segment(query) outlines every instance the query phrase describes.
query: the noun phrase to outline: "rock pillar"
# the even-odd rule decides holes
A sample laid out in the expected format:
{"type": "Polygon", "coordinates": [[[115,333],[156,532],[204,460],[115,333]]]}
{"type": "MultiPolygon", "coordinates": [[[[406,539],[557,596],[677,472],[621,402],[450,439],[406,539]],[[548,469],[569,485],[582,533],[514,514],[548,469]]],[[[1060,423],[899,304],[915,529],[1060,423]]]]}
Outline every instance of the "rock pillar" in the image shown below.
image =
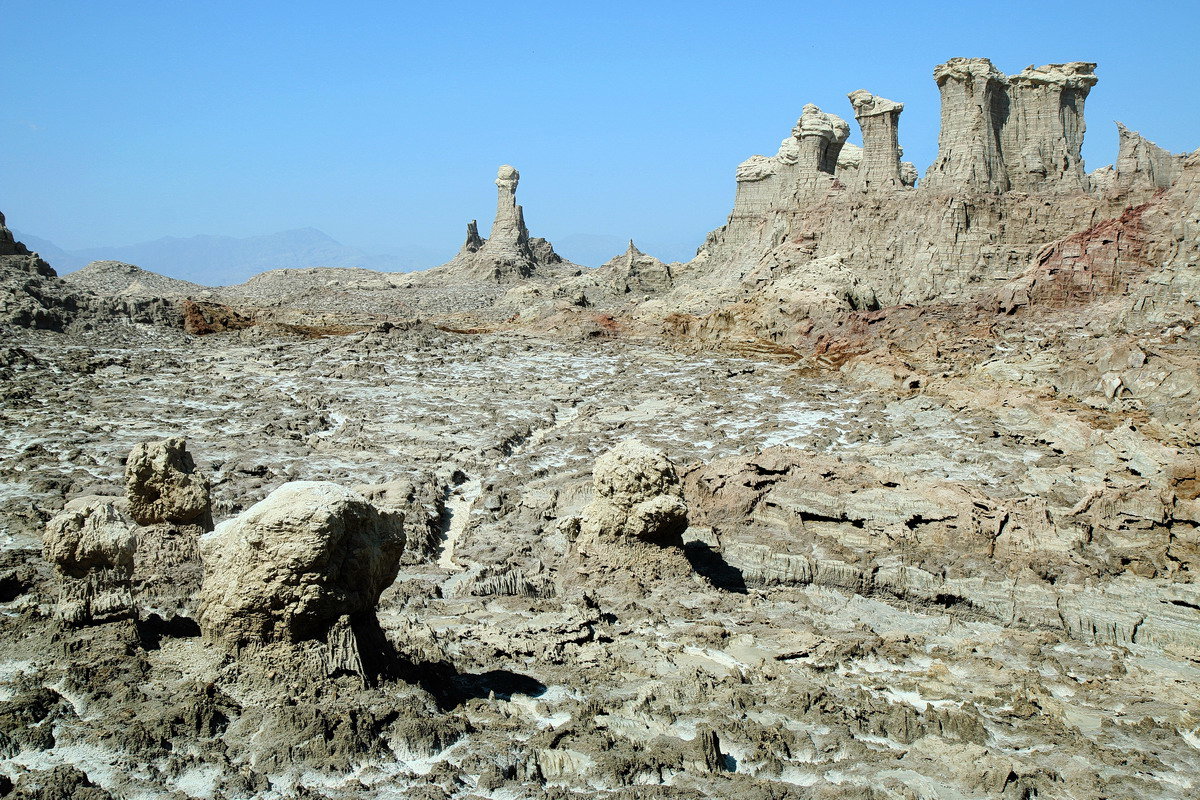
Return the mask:
{"type": "Polygon", "coordinates": [[[941,126],[937,158],[927,171],[922,185],[934,191],[951,192],[1000,193],[1010,188],[1001,147],[1001,129],[1008,115],[1007,79],[986,59],[955,58],[934,68],[934,76],[941,94],[941,126]]]}
{"type": "Polygon", "coordinates": [[[1096,85],[1095,62],[1071,62],[1035,67],[1031,66],[1008,79],[1009,113],[1004,121],[1001,141],[1010,189],[1021,191],[1039,191],[1050,185],[1078,191],[1085,190],[1087,183],[1081,153],[1084,131],[1084,102],[1092,86],[1096,85]]]}
{"type": "Polygon", "coordinates": [[[863,150],[857,180],[858,186],[865,190],[885,188],[901,188],[904,184],[901,177],[898,135],[898,120],[904,106],[900,103],[876,96],[865,90],[860,89],[848,95],[862,132],[863,150]]]}
{"type": "Polygon", "coordinates": [[[519,180],[519,172],[512,166],[504,165],[499,168],[495,183],[498,190],[497,208],[491,232],[488,241],[500,245],[516,245],[525,243],[529,237],[524,225],[522,209],[516,202],[516,190],[519,180]]]}
{"type": "Polygon", "coordinates": [[[819,172],[832,176],[835,172],[839,153],[849,134],[849,125],[838,116],[822,112],[820,108],[813,104],[803,106],[802,115],[793,129],[793,138],[799,142],[796,154],[796,162],[802,180],[807,177],[816,178],[819,172]]]}

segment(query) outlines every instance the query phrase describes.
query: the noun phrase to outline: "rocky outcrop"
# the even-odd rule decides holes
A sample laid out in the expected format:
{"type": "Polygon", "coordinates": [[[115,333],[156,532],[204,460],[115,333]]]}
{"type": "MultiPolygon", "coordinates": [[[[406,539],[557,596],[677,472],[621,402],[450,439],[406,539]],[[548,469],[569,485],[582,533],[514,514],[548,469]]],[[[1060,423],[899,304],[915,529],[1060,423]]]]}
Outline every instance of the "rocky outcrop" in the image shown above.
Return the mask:
{"type": "Polygon", "coordinates": [[[499,168],[496,180],[497,192],[497,208],[490,235],[487,239],[480,238],[476,221],[468,223],[466,240],[457,256],[450,262],[429,272],[430,276],[443,281],[509,283],[547,274],[548,270],[564,262],[546,239],[531,237],[524,221],[523,209],[516,201],[516,190],[519,180],[519,172],[508,164],[499,168]]]}
{"type": "MultiPolygon", "coordinates": [[[[1081,161],[1084,102],[1096,79],[1092,62],[1050,64],[1007,77],[984,58],[954,58],[933,70],[943,103],[938,155],[914,192],[890,190],[916,184],[916,169],[902,161],[895,130],[902,105],[859,89],[848,96],[863,130],[864,148],[838,144],[832,180],[817,181],[801,191],[795,179],[803,130],[831,132],[836,126],[812,106],[777,157],[756,156],[739,166],[736,201],[726,225],[710,234],[694,260],[677,268],[676,287],[664,305],[677,312],[709,314],[723,307],[738,317],[749,311],[740,301],[759,307],[764,286],[784,279],[821,297],[845,295],[846,274],[855,285],[849,309],[969,299],[1025,271],[1045,243],[1066,237],[1121,213],[1126,206],[1149,199],[1146,192],[1093,191],[1081,161]],[[1066,193],[1072,194],[1071,202],[1049,201],[1066,193]]],[[[1141,170],[1171,173],[1171,164],[1142,147],[1141,170]]],[[[1115,175],[1095,179],[1115,186],[1115,175]]]]}
{"type": "Polygon", "coordinates": [[[865,191],[900,188],[906,185],[902,178],[898,134],[898,123],[903,104],[882,98],[860,89],[850,93],[848,97],[855,111],[855,116],[861,128],[863,144],[860,165],[857,172],[855,186],[865,191]]]}
{"type": "Polygon", "coordinates": [[[360,617],[372,615],[380,594],[395,578],[405,541],[402,519],[380,512],[358,493],[328,482],[293,482],[282,485],[259,503],[200,538],[200,550],[204,566],[204,579],[200,595],[199,620],[204,637],[231,649],[255,643],[292,642],[325,637],[341,616],[360,617]]]}
{"type": "Polygon", "coordinates": [[[581,525],[581,536],[618,541],[639,541],[662,545],[681,544],[681,534],[687,527],[687,507],[683,502],[680,482],[674,466],[664,452],[650,447],[637,440],[630,439],[623,442],[597,459],[593,474],[594,498],[583,514],[581,525]]]}
{"type": "Polygon", "coordinates": [[[650,294],[667,291],[674,285],[671,267],[660,260],[640,251],[631,239],[627,250],[622,254],[613,258],[601,266],[597,272],[606,275],[609,289],[617,295],[634,294],[650,294]]]}
{"type": "Polygon", "coordinates": [[[791,136],[783,140],[777,154],[771,157],[756,155],[739,165],[736,172],[737,186],[733,215],[758,214],[772,209],[792,207],[802,198],[818,195],[832,186],[840,152],[849,134],[849,125],[838,116],[823,112],[816,105],[808,104],[803,107],[801,116],[793,128],[791,136]]]}
{"type": "Polygon", "coordinates": [[[0,324],[24,328],[56,329],[61,327],[74,309],[60,295],[55,284],[56,273],[47,263],[16,240],[5,224],[5,217],[0,212],[0,324]]]}
{"type": "Polygon", "coordinates": [[[1122,193],[1140,189],[1165,189],[1174,184],[1181,175],[1187,154],[1173,154],[1141,136],[1138,132],[1130,130],[1118,121],[1119,150],[1115,168],[1114,188],[1122,193]]]}
{"type": "Polygon", "coordinates": [[[51,520],[44,535],[43,554],[63,575],[81,578],[92,572],[107,570],[131,572],[137,541],[133,528],[114,497],[85,496],[68,502],[63,511],[51,520]]]}
{"type": "Polygon", "coordinates": [[[194,463],[183,438],[173,438],[160,441],[141,443],[135,446],[127,458],[125,476],[125,488],[131,516],[141,525],[152,525],[165,523],[198,525],[209,531],[212,527],[209,485],[206,477],[196,472],[194,463]]]}
{"type": "Polygon", "coordinates": [[[1090,90],[1097,82],[1094,72],[1096,64],[1088,62],[1070,62],[1037,67],[1031,66],[1008,78],[1008,115],[1001,128],[1001,142],[1010,188],[1015,191],[1044,191],[1052,189],[1071,192],[1086,191],[1088,187],[1081,152],[1085,129],[1084,104],[1090,90]]]}
{"type": "Polygon", "coordinates": [[[941,192],[1004,192],[1009,188],[1008,177],[1003,158],[1000,131],[1007,113],[1006,77],[986,58],[955,58],[934,68],[934,78],[941,94],[941,122],[937,158],[925,173],[922,185],[927,190],[941,192]]]}
{"type": "Polygon", "coordinates": [[[143,292],[120,296],[100,296],[72,285],[59,278],[51,266],[13,237],[0,214],[0,326],[60,331],[72,326],[83,331],[100,325],[137,323],[179,328],[182,322],[177,307],[169,300],[143,292]]]}
{"type": "Polygon", "coordinates": [[[43,538],[43,556],[55,566],[59,581],[58,617],[67,623],[78,626],[99,624],[132,617],[134,610],[131,582],[137,539],[134,529],[115,498],[88,496],[70,501],[63,510],[48,523],[43,538]]]}
{"type": "Polygon", "coordinates": [[[198,546],[200,536],[213,528],[209,480],[197,470],[183,438],[170,439],[136,444],[126,460],[125,492],[131,516],[141,525],[134,574],[134,590],[143,615],[153,613],[166,620],[193,614],[193,597],[200,587],[201,569],[198,546]]]}
{"type": "Polygon", "coordinates": [[[1096,83],[1094,63],[1078,62],[1031,67],[1014,76],[1004,76],[985,58],[955,58],[935,68],[934,75],[942,95],[942,120],[938,157],[925,175],[924,186],[937,192],[1000,193],[1007,191],[1085,191],[1088,187],[1080,152],[1084,131],[1083,107],[1088,93],[1096,83]]]}
{"type": "Polygon", "coordinates": [[[2,212],[0,212],[0,256],[19,255],[28,255],[29,252],[24,245],[16,241],[12,233],[6,226],[6,221],[2,212]]]}
{"type": "Polygon", "coordinates": [[[168,277],[142,268],[136,265],[112,260],[92,261],[82,268],[63,276],[63,281],[77,290],[91,292],[105,297],[183,298],[207,291],[205,286],[168,277]]]}

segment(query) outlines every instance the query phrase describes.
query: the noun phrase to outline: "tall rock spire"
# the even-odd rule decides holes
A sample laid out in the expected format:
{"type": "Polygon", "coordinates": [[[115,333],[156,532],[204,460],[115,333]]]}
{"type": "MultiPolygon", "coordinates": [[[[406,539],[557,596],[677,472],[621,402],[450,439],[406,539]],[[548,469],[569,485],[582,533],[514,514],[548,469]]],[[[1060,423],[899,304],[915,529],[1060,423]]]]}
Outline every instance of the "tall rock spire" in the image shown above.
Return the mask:
{"type": "Polygon", "coordinates": [[[922,185],[931,190],[947,192],[962,191],[1000,193],[1010,188],[1002,154],[1000,129],[1008,114],[1007,79],[987,58],[954,58],[934,68],[934,77],[941,94],[941,124],[937,158],[927,171],[922,185]]]}
{"type": "Polygon", "coordinates": [[[468,222],[466,239],[457,256],[450,262],[431,271],[432,275],[447,276],[454,282],[483,282],[506,283],[534,277],[544,273],[547,267],[563,263],[563,259],[555,253],[551,244],[544,239],[530,236],[524,220],[523,209],[516,201],[516,190],[520,176],[518,170],[508,164],[499,168],[495,182],[497,189],[497,207],[489,237],[485,240],[479,235],[477,221],[468,222]]]}
{"type": "Polygon", "coordinates": [[[488,241],[494,245],[519,245],[527,241],[529,236],[524,224],[522,208],[516,203],[516,190],[520,176],[518,170],[508,165],[502,165],[499,169],[495,183],[497,187],[497,209],[488,241]]]}
{"type": "Polygon", "coordinates": [[[1097,80],[1094,74],[1096,64],[1089,62],[1072,62],[1035,67],[1031,66],[1009,78],[1009,112],[1002,128],[1001,142],[1011,190],[1036,191],[1055,184],[1069,190],[1083,190],[1087,186],[1081,153],[1084,131],[1084,101],[1097,80]]]}
{"type": "Polygon", "coordinates": [[[861,89],[850,93],[848,97],[853,107],[862,132],[863,152],[858,174],[858,186],[865,190],[885,188],[901,188],[903,184],[900,168],[900,151],[898,139],[898,119],[905,105],[872,94],[866,90],[861,89]]]}
{"type": "Polygon", "coordinates": [[[924,186],[939,192],[1001,193],[1010,190],[1028,192],[1048,190],[1085,191],[1088,185],[1080,152],[1084,133],[1084,100],[1097,81],[1094,62],[1076,62],[1030,67],[1013,76],[1002,75],[988,59],[953,58],[935,68],[934,75],[942,95],[942,125],[937,158],[925,175],[924,186]]]}

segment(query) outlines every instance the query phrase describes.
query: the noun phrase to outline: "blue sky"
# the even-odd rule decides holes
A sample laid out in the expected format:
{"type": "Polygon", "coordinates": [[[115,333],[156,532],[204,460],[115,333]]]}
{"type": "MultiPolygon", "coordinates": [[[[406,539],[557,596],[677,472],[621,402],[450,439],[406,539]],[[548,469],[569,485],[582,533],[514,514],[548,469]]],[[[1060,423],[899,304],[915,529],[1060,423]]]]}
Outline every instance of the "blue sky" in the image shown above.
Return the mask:
{"type": "Polygon", "coordinates": [[[569,3],[219,2],[73,2],[0,0],[6,42],[0,53],[5,98],[0,113],[0,206],[12,226],[71,249],[204,233],[241,237],[312,225],[351,245],[375,251],[416,244],[453,255],[469,218],[491,223],[496,165],[514,163],[523,173],[519,192],[532,232],[552,239],[588,232],[697,246],[731,209],[735,164],[754,153],[772,154],[807,101],[852,120],[845,93],[862,87],[906,104],[899,131],[907,156],[923,169],[937,153],[938,94],[930,70],[951,56],[987,56],[1009,74],[1033,63],[1073,60],[1098,61],[1100,81],[1088,100],[1085,157],[1090,170],[1115,158],[1115,118],[1175,152],[1200,147],[1200,100],[1197,87],[1200,14],[1187,3],[776,3],[642,2],[569,3]]]}

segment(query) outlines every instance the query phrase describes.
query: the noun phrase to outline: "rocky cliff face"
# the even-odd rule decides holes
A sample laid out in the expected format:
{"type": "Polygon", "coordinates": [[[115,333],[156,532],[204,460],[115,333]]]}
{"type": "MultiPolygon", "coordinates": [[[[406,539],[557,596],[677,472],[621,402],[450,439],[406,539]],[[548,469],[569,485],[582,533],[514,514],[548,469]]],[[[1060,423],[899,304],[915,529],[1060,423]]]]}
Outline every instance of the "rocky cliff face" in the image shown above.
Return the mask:
{"type": "Polygon", "coordinates": [[[915,189],[912,171],[900,161],[898,122],[903,105],[860,89],[848,95],[863,135],[863,148],[843,144],[849,127],[838,118],[807,105],[793,135],[773,158],[755,156],[738,167],[735,205],[726,225],[710,234],[696,259],[679,270],[676,293],[665,303],[687,311],[712,310],[736,297],[751,297],[767,283],[791,279],[827,297],[844,299],[843,310],[971,298],[1001,281],[1018,276],[1044,245],[1113,217],[1178,179],[1180,159],[1125,131],[1118,167],[1089,178],[1081,160],[1084,100],[1096,82],[1093,63],[1079,62],[1032,67],[1007,77],[985,59],[954,58],[933,70],[943,103],[938,156],[915,189]]]}

